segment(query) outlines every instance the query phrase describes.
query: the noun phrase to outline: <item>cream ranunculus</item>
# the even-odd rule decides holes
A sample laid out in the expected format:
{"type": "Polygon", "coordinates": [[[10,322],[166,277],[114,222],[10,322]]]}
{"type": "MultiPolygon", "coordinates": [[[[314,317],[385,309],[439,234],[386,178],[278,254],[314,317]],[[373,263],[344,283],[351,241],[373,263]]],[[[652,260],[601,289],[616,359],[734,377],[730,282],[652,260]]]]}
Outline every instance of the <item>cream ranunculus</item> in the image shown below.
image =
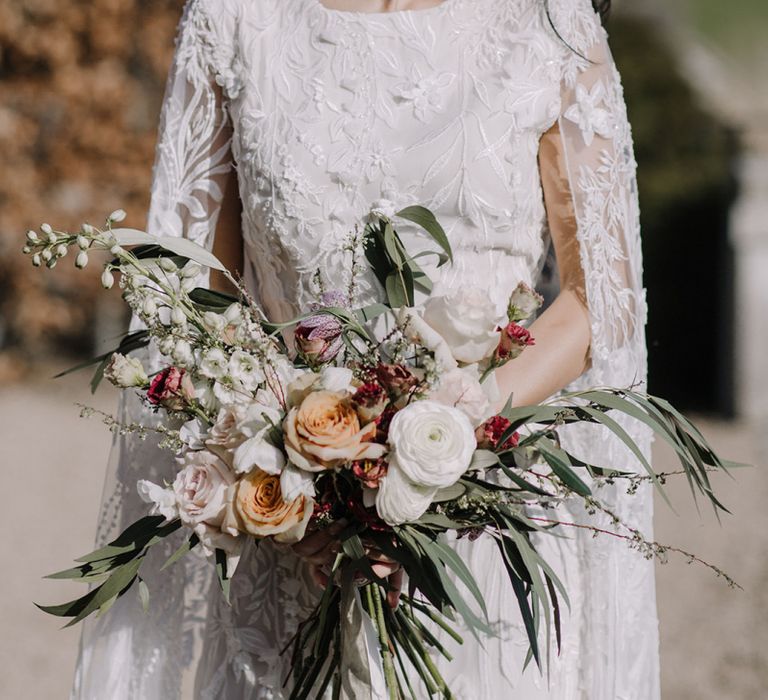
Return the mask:
{"type": "Polygon", "coordinates": [[[434,294],[428,298],[424,306],[423,319],[427,324],[444,338],[456,360],[465,363],[476,363],[491,356],[498,343],[497,327],[505,321],[504,310],[497,305],[486,292],[476,287],[460,287],[441,294],[436,289],[434,294]]]}
{"type": "Polygon", "coordinates": [[[404,476],[398,465],[396,457],[390,457],[388,473],[380,480],[375,502],[377,512],[380,518],[390,525],[397,525],[418,520],[429,507],[438,489],[433,487],[417,486],[404,476]]]}
{"type": "Polygon", "coordinates": [[[343,463],[363,459],[375,459],[383,455],[386,450],[384,445],[372,442],[376,434],[376,424],[372,422],[362,426],[348,393],[320,390],[310,392],[298,406],[294,406],[287,415],[283,424],[286,451],[291,462],[299,468],[309,471],[320,471],[338,466],[343,463]]]}
{"type": "Polygon", "coordinates": [[[469,467],[476,445],[474,429],[466,415],[458,409],[429,400],[421,400],[410,404],[395,414],[389,428],[388,439],[397,467],[409,481],[418,486],[438,488],[446,487],[456,482],[469,467]]]}
{"type": "Polygon", "coordinates": [[[268,474],[260,469],[255,469],[236,483],[233,499],[227,511],[224,528],[227,533],[245,532],[260,538],[271,537],[280,542],[293,543],[302,539],[314,509],[314,499],[302,493],[289,502],[283,499],[280,476],[268,474]]]}
{"type": "Polygon", "coordinates": [[[473,426],[477,427],[493,414],[493,409],[485,388],[479,381],[477,369],[473,366],[458,368],[442,374],[437,385],[429,394],[428,398],[441,404],[457,408],[466,414],[473,426]]]}

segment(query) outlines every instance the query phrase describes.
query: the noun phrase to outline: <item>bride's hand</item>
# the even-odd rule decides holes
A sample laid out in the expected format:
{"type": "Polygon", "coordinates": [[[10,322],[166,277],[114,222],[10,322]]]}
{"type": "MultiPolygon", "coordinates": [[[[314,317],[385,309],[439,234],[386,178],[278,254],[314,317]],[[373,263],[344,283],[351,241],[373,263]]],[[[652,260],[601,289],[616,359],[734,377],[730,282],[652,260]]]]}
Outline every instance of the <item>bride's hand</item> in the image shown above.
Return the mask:
{"type": "MultiPolygon", "coordinates": [[[[308,563],[313,580],[321,587],[325,587],[328,582],[328,573],[340,549],[340,543],[337,537],[348,523],[344,520],[339,520],[327,528],[313,532],[292,547],[293,551],[301,558],[308,563]]],[[[366,545],[366,553],[370,562],[372,571],[380,578],[387,578],[389,585],[387,599],[388,603],[393,609],[397,607],[400,598],[403,578],[403,570],[399,563],[373,546],[366,545]]]]}

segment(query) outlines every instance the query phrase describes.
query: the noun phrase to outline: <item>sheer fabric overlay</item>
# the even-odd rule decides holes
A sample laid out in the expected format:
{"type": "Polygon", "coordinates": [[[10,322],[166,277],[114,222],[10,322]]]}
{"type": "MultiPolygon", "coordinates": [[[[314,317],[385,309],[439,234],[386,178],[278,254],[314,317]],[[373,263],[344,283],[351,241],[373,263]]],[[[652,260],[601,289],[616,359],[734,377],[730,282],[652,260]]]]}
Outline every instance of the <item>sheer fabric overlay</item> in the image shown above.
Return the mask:
{"type": "MultiPolygon", "coordinates": [[[[351,263],[349,232],[377,200],[398,208],[414,203],[430,205],[444,224],[455,251],[455,265],[432,272],[442,286],[477,285],[501,303],[520,280],[535,284],[547,246],[548,227],[571,233],[591,320],[591,366],[575,386],[644,386],[646,366],[644,334],[645,314],[634,159],[620,82],[601,25],[588,0],[549,0],[552,29],[541,0],[450,0],[426,10],[368,15],[327,9],[317,0],[188,0],[181,22],[162,114],[148,226],[149,232],[185,236],[211,247],[226,179],[237,177],[242,201],[246,279],[272,319],[283,320],[306,308],[320,289],[347,288],[351,263]]],[[[317,597],[302,564],[285,548],[266,543],[247,550],[232,583],[232,607],[226,605],[211,579],[211,566],[195,553],[160,575],[146,575],[151,597],[148,615],[132,592],[120,599],[109,613],[84,627],[72,699],[161,700],[185,697],[245,700],[282,697],[287,658],[279,653],[317,597]]],[[[497,635],[481,645],[469,636],[442,670],[461,700],[541,699],[658,699],[658,646],[653,566],[621,542],[572,529],[563,538],[541,537],[540,546],[570,591],[570,610],[564,610],[563,651],[553,655],[548,675],[523,666],[527,646],[519,615],[491,541],[456,542],[482,584],[497,635]]],[[[173,456],[131,436],[117,436],[112,450],[98,535],[100,545],[147,511],[134,489],[138,478],[173,479],[173,456]]],[[[578,426],[563,436],[568,447],[577,454],[617,468],[638,469],[628,450],[601,430],[578,426]]],[[[618,486],[603,486],[597,495],[627,521],[651,535],[652,501],[649,489],[630,496],[618,486]]],[[[612,524],[574,504],[563,506],[555,517],[572,523],[612,524]]],[[[128,396],[120,407],[121,418],[152,425],[159,418],[128,396]]],[[[643,427],[626,420],[625,430],[648,451],[650,438],[643,427]]],[[[364,275],[358,286],[366,301],[377,299],[376,281],[364,275]]],[[[402,229],[412,247],[425,244],[418,232],[402,229]]],[[[178,544],[175,540],[154,555],[157,563],[178,544]]]]}

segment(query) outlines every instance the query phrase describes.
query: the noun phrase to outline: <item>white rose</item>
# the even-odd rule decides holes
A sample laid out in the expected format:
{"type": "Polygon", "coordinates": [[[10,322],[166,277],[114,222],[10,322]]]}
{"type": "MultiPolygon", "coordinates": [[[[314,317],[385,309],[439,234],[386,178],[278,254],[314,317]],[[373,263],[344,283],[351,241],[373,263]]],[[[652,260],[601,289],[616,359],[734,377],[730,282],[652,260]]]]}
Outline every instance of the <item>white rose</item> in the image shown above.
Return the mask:
{"type": "Polygon", "coordinates": [[[430,505],[438,489],[433,487],[417,486],[404,476],[398,466],[396,458],[390,458],[387,475],[381,479],[375,501],[377,513],[382,520],[391,525],[396,525],[417,520],[424,514],[430,505]]]}
{"type": "Polygon", "coordinates": [[[402,327],[405,337],[413,342],[419,343],[428,350],[433,352],[438,369],[445,371],[455,368],[457,363],[445,339],[419,316],[417,312],[413,309],[403,307],[398,311],[397,320],[402,327]]]}
{"type": "Polygon", "coordinates": [[[453,369],[441,375],[437,387],[429,393],[429,399],[444,405],[458,408],[467,416],[474,427],[478,426],[493,414],[492,407],[484,387],[479,381],[475,365],[467,367],[453,369]]]}
{"type": "Polygon", "coordinates": [[[479,362],[491,355],[498,344],[498,336],[497,327],[503,324],[505,318],[504,313],[486,292],[476,287],[460,287],[441,295],[435,294],[429,297],[424,305],[423,320],[445,339],[455,359],[465,363],[479,362]]]}
{"type": "Polygon", "coordinates": [[[476,447],[476,440],[473,427],[466,415],[458,409],[429,400],[421,400],[410,404],[395,414],[390,425],[388,439],[396,459],[397,469],[401,470],[404,476],[416,485],[440,488],[452,485],[467,471],[476,447]]]}
{"type": "Polygon", "coordinates": [[[121,388],[139,387],[143,387],[147,385],[149,380],[147,375],[140,360],[136,358],[129,358],[119,353],[113,353],[109,363],[104,372],[104,377],[114,385],[121,388]]]}
{"type": "Polygon", "coordinates": [[[185,466],[177,475],[172,485],[172,489],[176,497],[179,515],[183,524],[189,527],[194,527],[201,523],[216,527],[221,527],[228,502],[229,486],[235,483],[235,477],[229,467],[214,454],[206,450],[187,452],[179,461],[185,466]]]}

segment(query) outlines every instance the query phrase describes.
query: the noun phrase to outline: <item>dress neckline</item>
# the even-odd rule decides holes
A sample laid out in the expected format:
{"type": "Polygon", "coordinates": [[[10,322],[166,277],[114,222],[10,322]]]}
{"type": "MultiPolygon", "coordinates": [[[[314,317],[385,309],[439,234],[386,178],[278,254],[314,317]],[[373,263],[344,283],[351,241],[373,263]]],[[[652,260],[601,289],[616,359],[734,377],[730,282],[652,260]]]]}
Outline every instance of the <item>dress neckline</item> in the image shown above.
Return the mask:
{"type": "Polygon", "coordinates": [[[328,7],[320,0],[308,0],[310,4],[315,6],[320,11],[331,16],[346,16],[360,18],[368,17],[379,19],[389,16],[396,16],[400,15],[411,16],[427,16],[443,12],[457,0],[443,0],[439,4],[429,7],[418,9],[411,9],[388,11],[379,11],[373,12],[350,10],[345,10],[328,7]]]}

